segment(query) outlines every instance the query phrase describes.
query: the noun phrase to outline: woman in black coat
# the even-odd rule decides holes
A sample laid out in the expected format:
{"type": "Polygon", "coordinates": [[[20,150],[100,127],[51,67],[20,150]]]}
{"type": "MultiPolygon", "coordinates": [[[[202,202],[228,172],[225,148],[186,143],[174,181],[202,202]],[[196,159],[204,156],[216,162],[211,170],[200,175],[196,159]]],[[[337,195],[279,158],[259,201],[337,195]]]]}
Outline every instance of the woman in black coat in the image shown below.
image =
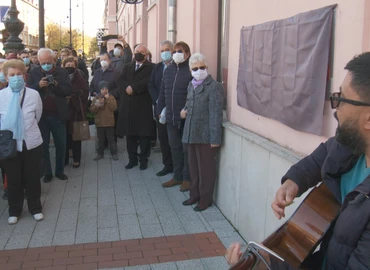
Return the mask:
{"type": "Polygon", "coordinates": [[[86,81],[81,74],[81,72],[76,68],[78,65],[77,59],[71,56],[64,59],[62,65],[68,72],[71,80],[72,88],[72,94],[69,98],[69,115],[68,119],[66,123],[67,127],[67,143],[65,159],[65,165],[69,164],[69,151],[71,148],[73,155],[73,168],[77,168],[80,166],[81,154],[81,141],[73,141],[72,137],[73,131],[73,122],[78,121],[83,121],[83,114],[86,114],[85,108],[87,107],[87,102],[89,93],[88,86],[86,81]]]}

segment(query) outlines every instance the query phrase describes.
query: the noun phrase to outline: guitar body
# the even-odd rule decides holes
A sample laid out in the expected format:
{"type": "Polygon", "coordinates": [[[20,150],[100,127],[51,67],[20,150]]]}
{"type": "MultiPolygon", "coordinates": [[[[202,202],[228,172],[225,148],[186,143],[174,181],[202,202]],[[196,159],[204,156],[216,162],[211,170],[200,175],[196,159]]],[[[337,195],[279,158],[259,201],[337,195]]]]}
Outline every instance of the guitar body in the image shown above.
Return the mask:
{"type": "MultiPolygon", "coordinates": [[[[336,199],[323,183],[319,187],[315,187],[307,196],[288,221],[284,223],[281,227],[262,242],[263,245],[273,251],[280,256],[293,267],[300,268],[302,264],[309,255],[313,253],[330,227],[332,223],[337,217],[341,207],[336,199]]],[[[231,269],[244,269],[242,270],[252,269],[253,265],[247,267],[239,261],[235,266],[244,266],[236,268],[232,267],[231,269]]],[[[253,259],[250,257],[243,256],[242,262],[246,258],[253,259]]]]}

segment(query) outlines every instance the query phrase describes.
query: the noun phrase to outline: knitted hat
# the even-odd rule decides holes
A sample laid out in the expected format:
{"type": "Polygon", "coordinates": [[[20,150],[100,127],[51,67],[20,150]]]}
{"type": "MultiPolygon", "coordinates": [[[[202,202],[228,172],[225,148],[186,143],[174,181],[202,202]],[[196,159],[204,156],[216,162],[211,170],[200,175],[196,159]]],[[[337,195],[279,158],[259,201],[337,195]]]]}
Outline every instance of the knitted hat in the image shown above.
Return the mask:
{"type": "Polygon", "coordinates": [[[108,82],[107,82],[103,80],[104,81],[100,81],[98,87],[99,85],[99,90],[101,90],[103,88],[108,88],[109,90],[109,86],[108,82]]]}

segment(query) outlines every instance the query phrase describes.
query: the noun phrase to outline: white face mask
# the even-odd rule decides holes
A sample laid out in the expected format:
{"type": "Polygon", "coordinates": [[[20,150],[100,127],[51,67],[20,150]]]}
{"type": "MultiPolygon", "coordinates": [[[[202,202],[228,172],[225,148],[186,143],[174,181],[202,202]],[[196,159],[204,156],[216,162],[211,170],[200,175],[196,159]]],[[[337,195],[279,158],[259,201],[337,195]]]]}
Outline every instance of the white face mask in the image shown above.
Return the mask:
{"type": "Polygon", "coordinates": [[[109,65],[108,62],[106,60],[102,60],[100,63],[103,68],[109,67],[107,66],[109,65]]]}
{"type": "Polygon", "coordinates": [[[120,56],[121,54],[121,49],[119,48],[114,48],[113,54],[116,56],[120,56]]]}
{"type": "Polygon", "coordinates": [[[184,57],[184,53],[179,53],[177,52],[173,54],[173,61],[177,64],[181,63],[185,61],[184,57]]]}
{"type": "Polygon", "coordinates": [[[203,80],[208,76],[208,74],[207,69],[202,70],[200,69],[196,70],[198,71],[193,71],[191,72],[194,79],[198,81],[203,80]]]}

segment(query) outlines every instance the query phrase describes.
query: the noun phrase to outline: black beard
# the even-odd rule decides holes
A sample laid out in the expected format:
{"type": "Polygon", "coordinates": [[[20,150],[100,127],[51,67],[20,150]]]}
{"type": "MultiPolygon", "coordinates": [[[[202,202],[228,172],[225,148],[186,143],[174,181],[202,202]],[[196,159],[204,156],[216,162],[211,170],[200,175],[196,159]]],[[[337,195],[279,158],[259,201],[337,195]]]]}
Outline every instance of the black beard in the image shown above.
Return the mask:
{"type": "Polygon", "coordinates": [[[367,143],[366,142],[359,132],[355,127],[355,122],[351,122],[347,121],[348,122],[344,122],[340,127],[339,123],[338,126],[336,130],[336,134],[335,136],[337,141],[344,146],[347,146],[351,148],[354,155],[359,155],[364,153],[367,147],[367,143]]]}

